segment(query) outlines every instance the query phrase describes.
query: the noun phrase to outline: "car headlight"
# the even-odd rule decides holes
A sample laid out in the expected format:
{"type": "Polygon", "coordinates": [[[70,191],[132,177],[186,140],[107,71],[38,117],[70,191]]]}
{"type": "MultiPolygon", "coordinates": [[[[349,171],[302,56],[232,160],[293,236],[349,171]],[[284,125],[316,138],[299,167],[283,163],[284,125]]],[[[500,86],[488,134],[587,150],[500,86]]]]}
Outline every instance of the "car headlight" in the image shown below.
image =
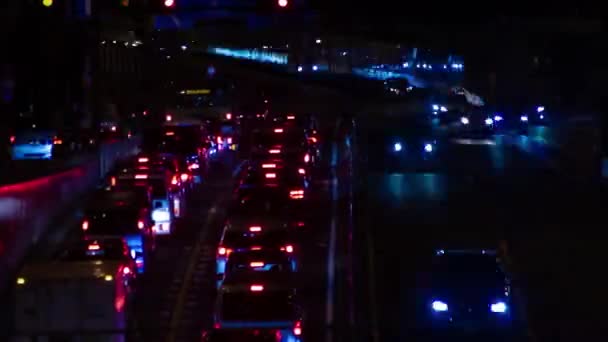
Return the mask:
{"type": "Polygon", "coordinates": [[[527,122],[528,120],[528,116],[526,115],[521,115],[520,120],[523,122],[527,122]]]}
{"type": "Polygon", "coordinates": [[[440,111],[443,112],[447,112],[447,108],[444,106],[440,106],[440,111]]]}
{"type": "Polygon", "coordinates": [[[396,143],[394,143],[393,148],[395,152],[398,152],[402,150],[402,144],[398,142],[396,143]]]}
{"type": "Polygon", "coordinates": [[[433,144],[429,143],[426,143],[424,146],[424,151],[428,153],[432,152],[434,149],[433,144]]]}
{"type": "Polygon", "coordinates": [[[461,121],[462,124],[467,125],[469,124],[469,119],[466,117],[461,117],[460,121],[461,121]]]}
{"type": "Polygon", "coordinates": [[[494,122],[492,118],[486,118],[485,120],[485,124],[488,125],[488,126],[493,124],[494,122]]]}
{"type": "Polygon", "coordinates": [[[498,313],[504,313],[506,312],[508,308],[506,303],[502,302],[497,302],[495,303],[490,305],[490,308],[491,312],[498,313]]]}
{"type": "Polygon", "coordinates": [[[437,300],[432,302],[432,309],[437,312],[443,312],[448,311],[448,306],[446,303],[437,300]]]}
{"type": "Polygon", "coordinates": [[[502,121],[503,119],[503,117],[499,115],[495,115],[494,117],[494,121],[499,122],[497,121],[502,121]]]}
{"type": "Polygon", "coordinates": [[[436,104],[433,104],[432,107],[433,110],[436,111],[440,110],[440,106],[436,104]]]}

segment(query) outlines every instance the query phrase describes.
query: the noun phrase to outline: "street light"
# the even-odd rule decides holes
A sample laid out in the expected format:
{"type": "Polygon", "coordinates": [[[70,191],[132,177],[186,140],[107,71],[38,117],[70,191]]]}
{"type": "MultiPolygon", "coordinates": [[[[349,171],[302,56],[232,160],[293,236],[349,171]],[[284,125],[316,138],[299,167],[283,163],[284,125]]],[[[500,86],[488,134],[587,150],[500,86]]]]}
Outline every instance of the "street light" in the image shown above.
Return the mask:
{"type": "Polygon", "coordinates": [[[54,1],[52,0],[42,0],[42,5],[45,7],[50,7],[52,6],[54,1]]]}

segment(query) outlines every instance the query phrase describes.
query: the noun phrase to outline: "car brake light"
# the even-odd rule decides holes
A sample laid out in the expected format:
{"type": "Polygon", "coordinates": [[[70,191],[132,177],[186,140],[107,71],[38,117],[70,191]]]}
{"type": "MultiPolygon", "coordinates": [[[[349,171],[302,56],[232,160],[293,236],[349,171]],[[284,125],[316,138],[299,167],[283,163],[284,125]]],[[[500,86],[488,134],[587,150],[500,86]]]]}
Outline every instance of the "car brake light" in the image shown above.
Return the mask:
{"type": "Polygon", "coordinates": [[[265,176],[265,178],[272,179],[276,178],[276,174],[274,173],[266,173],[265,176]]]}
{"type": "Polygon", "coordinates": [[[299,174],[304,175],[306,174],[305,169],[301,168],[299,168],[298,171],[299,174]]]}
{"type": "Polygon", "coordinates": [[[230,113],[226,113],[226,120],[231,120],[232,118],[232,114],[230,113]]]}
{"type": "Polygon", "coordinates": [[[188,174],[184,173],[182,175],[181,173],[181,177],[180,175],[182,181],[184,182],[188,180],[189,176],[188,174]]]}
{"type": "Polygon", "coordinates": [[[218,135],[217,139],[217,143],[220,144],[222,144],[223,140],[221,136],[220,138],[218,135]]]}
{"type": "Polygon", "coordinates": [[[253,268],[264,267],[265,263],[263,262],[251,262],[249,266],[253,268]]]}
{"type": "Polygon", "coordinates": [[[274,133],[282,133],[285,131],[281,128],[276,128],[275,130],[274,128],[274,133]]]}
{"type": "Polygon", "coordinates": [[[60,139],[56,138],[54,138],[53,143],[55,145],[60,145],[64,142],[60,139]]]}
{"type": "Polygon", "coordinates": [[[307,152],[307,154],[305,154],[304,158],[304,162],[307,163],[310,161],[310,156],[307,152]]]}
{"type": "Polygon", "coordinates": [[[148,177],[148,175],[142,174],[137,174],[136,176],[135,174],[135,179],[147,179],[148,177]]]}
{"type": "Polygon", "coordinates": [[[287,120],[294,120],[295,118],[296,117],[292,115],[288,115],[290,116],[287,116],[287,120]]]}
{"type": "Polygon", "coordinates": [[[116,132],[117,129],[116,126],[112,126],[111,129],[112,132],[116,132]]]}
{"type": "Polygon", "coordinates": [[[249,231],[252,232],[260,232],[262,231],[262,227],[260,226],[251,226],[250,228],[249,226],[249,231]]]}
{"type": "Polygon", "coordinates": [[[167,136],[173,136],[176,134],[174,132],[170,131],[169,131],[164,134],[167,136]]]}
{"type": "Polygon", "coordinates": [[[276,168],[276,164],[262,164],[262,168],[276,168]]]}
{"type": "Polygon", "coordinates": [[[272,154],[277,154],[281,153],[281,150],[279,149],[273,149],[269,150],[269,153],[272,154]]]}
{"type": "Polygon", "coordinates": [[[264,290],[264,286],[262,285],[251,285],[250,287],[250,291],[253,292],[260,292],[264,290]]]}
{"type": "Polygon", "coordinates": [[[200,167],[198,163],[194,163],[190,165],[187,167],[191,170],[195,170],[200,168],[200,167]]]}
{"type": "Polygon", "coordinates": [[[168,122],[172,121],[172,116],[170,115],[166,115],[166,121],[168,122]]]}
{"type": "Polygon", "coordinates": [[[289,195],[291,199],[303,199],[304,197],[304,191],[302,190],[293,190],[289,192],[289,195]]]}
{"type": "Polygon", "coordinates": [[[305,223],[301,221],[299,221],[298,223],[297,221],[297,226],[300,227],[306,226],[305,225],[305,223]]]}
{"type": "Polygon", "coordinates": [[[126,275],[130,274],[131,272],[130,268],[126,266],[123,269],[123,274],[126,275]]]}
{"type": "Polygon", "coordinates": [[[260,250],[263,248],[260,246],[252,246],[250,249],[255,251],[260,250]]]}
{"type": "Polygon", "coordinates": [[[141,158],[139,158],[138,161],[140,163],[147,163],[149,160],[149,158],[143,157],[141,158]]]}
{"type": "Polygon", "coordinates": [[[15,136],[10,136],[10,140],[9,138],[11,144],[13,144],[15,142],[16,138],[15,136]]]}
{"type": "Polygon", "coordinates": [[[227,142],[228,144],[232,144],[232,139],[230,136],[228,139],[227,137],[227,142]]]}
{"type": "Polygon", "coordinates": [[[293,330],[293,334],[296,336],[301,336],[302,332],[301,322],[299,321],[298,320],[294,326],[293,330]]]}
{"type": "Polygon", "coordinates": [[[144,226],[144,222],[140,220],[141,221],[138,221],[137,225],[138,229],[143,229],[145,225],[144,226]]]}
{"type": "Polygon", "coordinates": [[[223,256],[228,256],[231,252],[232,254],[232,249],[227,248],[223,247],[219,247],[218,250],[218,255],[223,256]]]}
{"type": "Polygon", "coordinates": [[[89,226],[89,222],[86,220],[85,219],[82,223],[82,227],[81,225],[83,231],[84,231],[88,230],[89,226]]]}
{"type": "Polygon", "coordinates": [[[317,138],[315,137],[311,137],[309,138],[310,142],[315,143],[317,143],[317,138]]]}
{"type": "Polygon", "coordinates": [[[116,186],[116,177],[111,177],[111,186],[116,186]]]}
{"type": "Polygon", "coordinates": [[[172,185],[176,185],[178,184],[178,180],[176,176],[173,176],[172,181],[171,179],[171,183],[172,185]]]}
{"type": "Polygon", "coordinates": [[[287,252],[288,253],[293,253],[294,249],[295,248],[291,245],[286,245],[285,247],[281,247],[280,250],[283,251],[287,252]]]}
{"type": "Polygon", "coordinates": [[[100,250],[100,246],[97,244],[90,244],[92,245],[88,245],[88,250],[91,251],[95,251],[100,250]]]}

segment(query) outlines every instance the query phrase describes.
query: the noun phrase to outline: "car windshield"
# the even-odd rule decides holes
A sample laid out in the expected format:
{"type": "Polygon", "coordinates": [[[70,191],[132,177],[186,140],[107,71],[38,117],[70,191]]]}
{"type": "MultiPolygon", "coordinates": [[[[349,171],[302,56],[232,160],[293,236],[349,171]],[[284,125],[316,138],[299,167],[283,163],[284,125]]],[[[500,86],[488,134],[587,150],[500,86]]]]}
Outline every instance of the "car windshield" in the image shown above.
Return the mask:
{"type": "Polygon", "coordinates": [[[505,275],[497,262],[495,257],[483,255],[444,255],[437,258],[433,266],[433,277],[437,280],[437,284],[443,284],[447,286],[456,286],[460,284],[466,284],[473,283],[500,286],[504,286],[505,280],[505,275]]]}
{"type": "Polygon", "coordinates": [[[293,305],[288,291],[266,291],[258,293],[246,292],[222,293],[221,316],[223,321],[290,321],[294,319],[293,305]]]}

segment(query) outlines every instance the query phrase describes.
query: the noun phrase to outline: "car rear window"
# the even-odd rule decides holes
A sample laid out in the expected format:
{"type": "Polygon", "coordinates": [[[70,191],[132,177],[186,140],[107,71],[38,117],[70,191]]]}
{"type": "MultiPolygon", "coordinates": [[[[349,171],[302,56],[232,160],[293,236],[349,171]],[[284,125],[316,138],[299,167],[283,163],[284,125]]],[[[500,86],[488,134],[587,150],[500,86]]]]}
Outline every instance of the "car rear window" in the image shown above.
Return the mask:
{"type": "Polygon", "coordinates": [[[271,321],[294,320],[294,314],[293,305],[288,291],[269,291],[267,292],[259,292],[255,293],[247,292],[222,293],[222,303],[221,312],[222,320],[229,321],[239,321],[243,320],[252,321],[271,321]]]}
{"type": "Polygon", "coordinates": [[[86,216],[86,220],[90,223],[87,232],[89,234],[112,235],[120,235],[140,232],[137,226],[137,222],[139,218],[139,210],[128,207],[126,208],[117,208],[105,210],[88,210],[86,216]]]}

